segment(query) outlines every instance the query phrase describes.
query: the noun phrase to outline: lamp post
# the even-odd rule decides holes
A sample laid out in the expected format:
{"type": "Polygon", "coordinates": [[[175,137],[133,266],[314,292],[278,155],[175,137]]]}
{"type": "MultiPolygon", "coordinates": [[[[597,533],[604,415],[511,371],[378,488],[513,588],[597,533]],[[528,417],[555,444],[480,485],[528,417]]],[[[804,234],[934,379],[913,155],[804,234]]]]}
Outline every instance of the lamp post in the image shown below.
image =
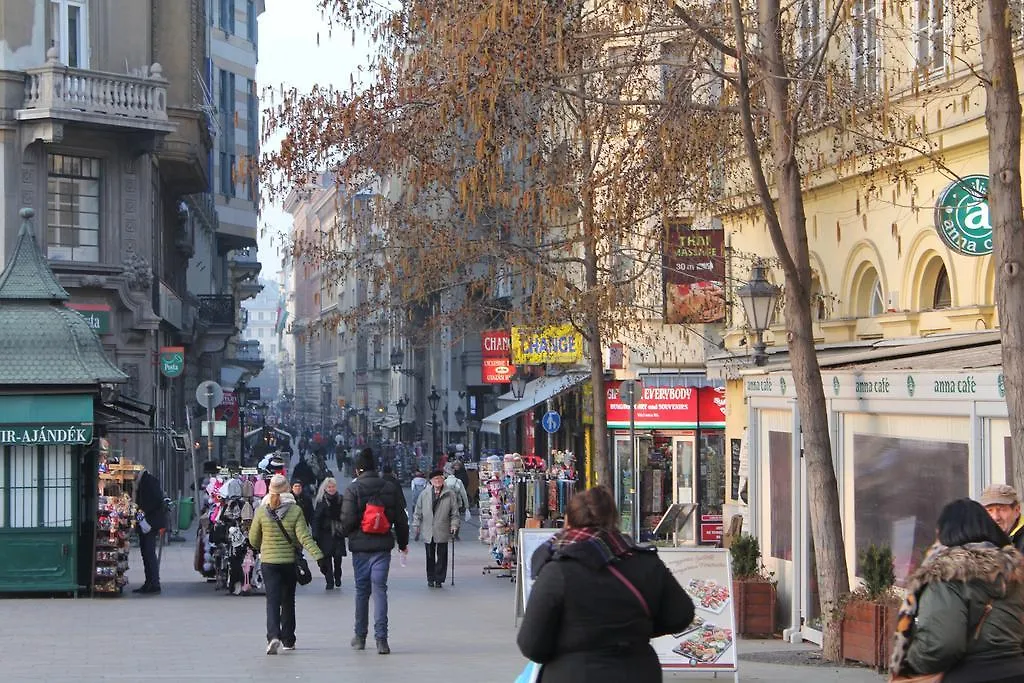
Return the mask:
{"type": "Polygon", "coordinates": [[[467,423],[468,429],[470,430],[471,438],[470,459],[475,462],[479,461],[480,455],[479,438],[480,440],[480,429],[482,425],[482,421],[478,418],[471,418],[467,423]]]}
{"type": "Polygon", "coordinates": [[[742,303],[748,323],[752,326],[755,336],[755,342],[753,348],[753,357],[755,365],[762,366],[766,364],[768,358],[763,335],[769,324],[779,295],[779,289],[765,278],[765,269],[762,259],[757,259],[753,266],[750,279],[747,283],[737,289],[737,295],[742,303]]]}
{"type": "Polygon", "coordinates": [[[525,393],[525,389],[529,379],[526,372],[522,371],[515,374],[511,380],[510,385],[511,392],[516,400],[522,399],[525,393]]]}
{"type": "Polygon", "coordinates": [[[398,441],[400,445],[403,441],[403,414],[406,407],[408,406],[409,400],[407,396],[404,396],[397,401],[396,401],[395,405],[398,415],[398,441]]]}
{"type": "Polygon", "coordinates": [[[431,444],[432,450],[432,462],[436,467],[437,461],[436,457],[437,451],[436,447],[437,443],[437,434],[436,413],[441,397],[437,392],[435,386],[431,385],[431,393],[427,397],[429,406],[431,410],[432,436],[431,444]]]}

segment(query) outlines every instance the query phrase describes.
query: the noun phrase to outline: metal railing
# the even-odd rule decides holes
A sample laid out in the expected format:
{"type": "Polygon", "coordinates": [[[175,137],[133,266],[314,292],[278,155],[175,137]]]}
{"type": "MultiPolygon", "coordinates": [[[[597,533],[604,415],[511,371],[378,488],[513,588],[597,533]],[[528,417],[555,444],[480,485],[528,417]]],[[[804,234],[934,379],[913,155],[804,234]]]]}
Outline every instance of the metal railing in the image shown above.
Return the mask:
{"type": "Polygon", "coordinates": [[[209,324],[234,326],[236,317],[236,309],[233,295],[199,295],[199,318],[209,324]]]}

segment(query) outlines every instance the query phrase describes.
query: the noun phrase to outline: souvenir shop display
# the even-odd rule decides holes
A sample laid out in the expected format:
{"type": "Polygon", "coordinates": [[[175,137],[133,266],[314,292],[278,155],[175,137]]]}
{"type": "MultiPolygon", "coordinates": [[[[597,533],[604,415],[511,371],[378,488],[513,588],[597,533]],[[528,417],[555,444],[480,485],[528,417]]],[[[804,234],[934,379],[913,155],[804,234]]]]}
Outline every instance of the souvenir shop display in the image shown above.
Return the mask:
{"type": "Polygon", "coordinates": [[[243,595],[264,591],[258,550],[248,543],[248,533],[256,508],[267,491],[267,475],[273,468],[268,468],[262,472],[256,468],[221,469],[208,482],[205,489],[207,502],[200,519],[195,556],[195,569],[209,581],[214,582],[216,590],[225,589],[229,594],[243,595]]]}
{"type": "Polygon", "coordinates": [[[127,583],[126,573],[128,569],[129,547],[129,535],[135,516],[135,507],[127,494],[116,496],[99,496],[98,501],[98,509],[92,583],[93,593],[119,595],[127,583]]]}
{"type": "Polygon", "coordinates": [[[480,542],[491,545],[491,556],[493,563],[484,567],[484,572],[501,571],[500,577],[514,578],[517,561],[528,561],[528,558],[517,558],[517,531],[521,528],[557,528],[562,526],[568,503],[577,488],[576,457],[570,452],[553,451],[552,464],[548,469],[542,459],[534,457],[525,458],[517,453],[502,456],[491,455],[480,462],[480,542]]]}

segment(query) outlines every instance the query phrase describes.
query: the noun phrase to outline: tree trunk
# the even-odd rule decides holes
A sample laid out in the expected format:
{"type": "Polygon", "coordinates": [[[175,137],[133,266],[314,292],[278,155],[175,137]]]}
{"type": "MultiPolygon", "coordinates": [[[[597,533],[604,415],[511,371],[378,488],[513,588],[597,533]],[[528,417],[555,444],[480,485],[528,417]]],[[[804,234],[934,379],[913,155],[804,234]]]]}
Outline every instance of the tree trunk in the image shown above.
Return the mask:
{"type": "Polygon", "coordinates": [[[993,260],[995,268],[996,300],[999,316],[1004,383],[1014,457],[1013,485],[1019,491],[1024,491],[1024,218],[1022,214],[1021,174],[1020,170],[1021,114],[1020,94],[1015,68],[1007,0],[988,0],[979,4],[979,24],[987,100],[986,120],[989,136],[989,219],[993,229],[993,260]]]}
{"type": "Polygon", "coordinates": [[[789,258],[783,258],[785,278],[785,319],[792,372],[796,389],[802,434],[794,434],[793,438],[802,438],[807,475],[806,487],[817,572],[823,622],[823,657],[828,661],[838,661],[841,656],[841,618],[835,608],[850,586],[846,561],[837,480],[834,469],[826,405],[820,369],[814,346],[810,296],[811,273],[800,169],[796,156],[797,139],[790,99],[790,83],[785,65],[779,0],[760,0],[761,39],[764,48],[765,92],[770,119],[770,134],[777,188],[776,238],[777,249],[782,241],[789,258]]]}

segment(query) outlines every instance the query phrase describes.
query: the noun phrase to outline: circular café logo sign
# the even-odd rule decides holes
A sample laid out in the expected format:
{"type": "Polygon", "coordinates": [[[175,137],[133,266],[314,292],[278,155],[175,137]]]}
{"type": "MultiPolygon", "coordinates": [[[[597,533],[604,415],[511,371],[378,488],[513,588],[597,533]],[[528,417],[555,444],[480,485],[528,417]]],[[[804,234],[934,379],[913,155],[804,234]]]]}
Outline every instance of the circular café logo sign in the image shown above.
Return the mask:
{"type": "Polygon", "coordinates": [[[989,179],[984,175],[969,175],[952,183],[943,190],[936,205],[936,228],[945,244],[955,251],[968,256],[979,256],[991,253],[993,248],[993,232],[989,217],[988,195],[989,179]]]}

